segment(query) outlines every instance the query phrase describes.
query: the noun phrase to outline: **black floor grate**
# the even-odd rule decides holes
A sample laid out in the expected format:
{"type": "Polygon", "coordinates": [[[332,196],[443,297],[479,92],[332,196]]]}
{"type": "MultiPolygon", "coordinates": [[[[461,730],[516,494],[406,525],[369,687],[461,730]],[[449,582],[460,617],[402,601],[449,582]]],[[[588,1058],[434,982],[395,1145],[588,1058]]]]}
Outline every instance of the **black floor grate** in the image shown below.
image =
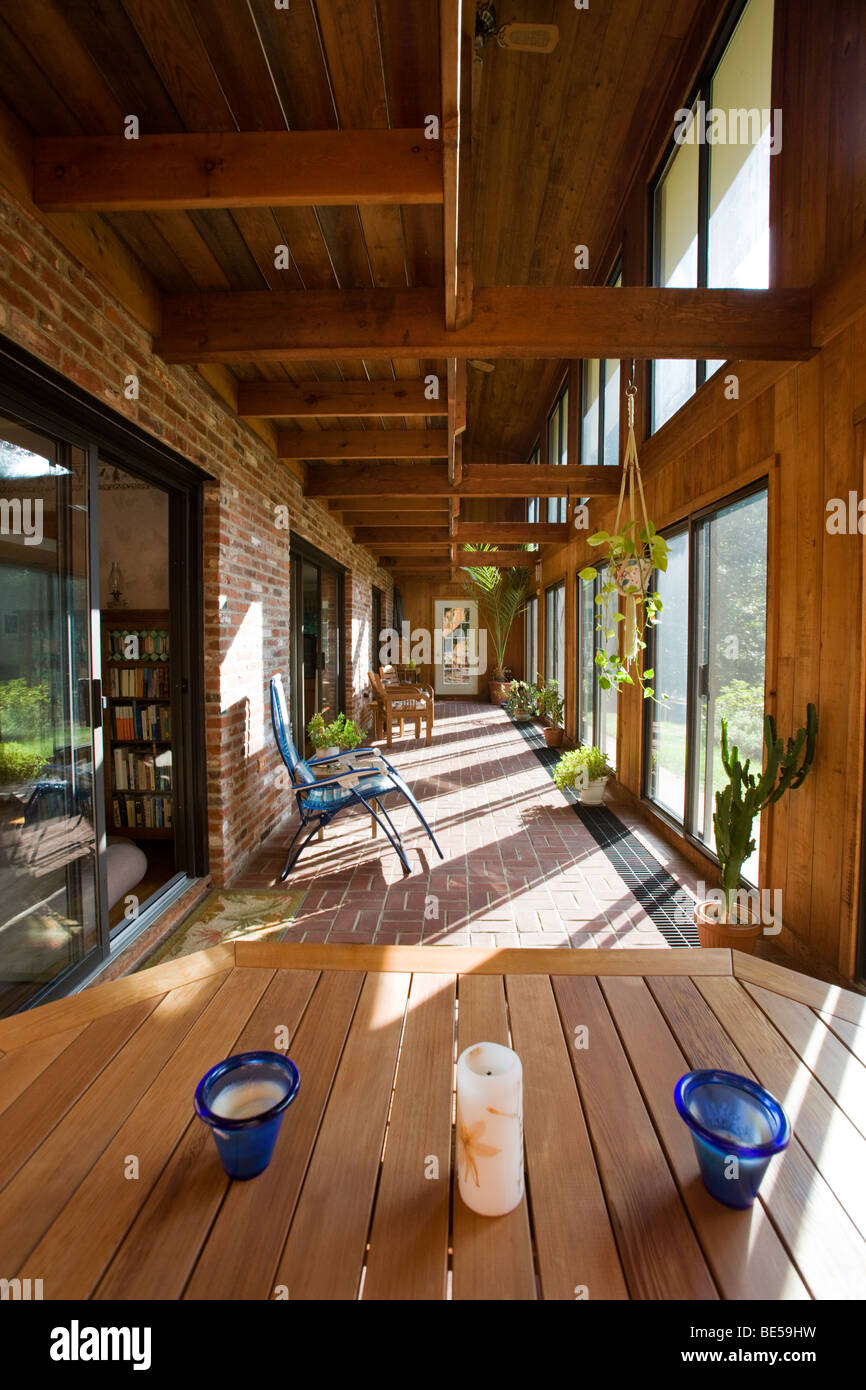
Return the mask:
{"type": "MultiPolygon", "coordinates": [[[[700,947],[697,931],[691,922],[679,920],[684,916],[678,896],[682,887],[628,829],[621,820],[605,807],[587,807],[580,804],[576,793],[566,789],[564,794],[579,818],[608,857],[613,867],[670,946],[675,947],[700,947]]],[[[539,728],[530,722],[513,721],[526,742],[551,776],[562,751],[547,747],[539,728]]]]}

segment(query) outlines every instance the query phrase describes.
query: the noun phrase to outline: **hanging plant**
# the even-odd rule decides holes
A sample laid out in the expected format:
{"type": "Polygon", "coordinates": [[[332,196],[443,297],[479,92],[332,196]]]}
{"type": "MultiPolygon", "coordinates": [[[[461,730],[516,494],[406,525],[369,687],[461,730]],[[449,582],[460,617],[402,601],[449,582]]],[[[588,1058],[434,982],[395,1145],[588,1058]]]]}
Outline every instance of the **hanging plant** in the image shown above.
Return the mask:
{"type": "Polygon", "coordinates": [[[605,565],[605,580],[594,600],[600,611],[596,628],[607,642],[618,634],[618,625],[623,625],[622,651],[610,653],[604,647],[596,653],[595,660],[599,670],[599,684],[602,689],[638,684],[645,698],[653,698],[653,669],[642,669],[640,655],[646,648],[644,637],[647,627],[655,623],[663,607],[658,592],[649,592],[654,571],[667,571],[668,545],[647,516],[634,432],[634,384],[625,388],[628,400],[628,432],[622,467],[623,475],[613,533],[601,530],[588,537],[588,545],[606,548],[598,567],[587,566],[578,573],[583,582],[594,583],[601,567],[605,565]],[[604,613],[613,597],[618,601],[609,627],[604,613]],[[628,516],[621,521],[628,494],[628,516]]]}

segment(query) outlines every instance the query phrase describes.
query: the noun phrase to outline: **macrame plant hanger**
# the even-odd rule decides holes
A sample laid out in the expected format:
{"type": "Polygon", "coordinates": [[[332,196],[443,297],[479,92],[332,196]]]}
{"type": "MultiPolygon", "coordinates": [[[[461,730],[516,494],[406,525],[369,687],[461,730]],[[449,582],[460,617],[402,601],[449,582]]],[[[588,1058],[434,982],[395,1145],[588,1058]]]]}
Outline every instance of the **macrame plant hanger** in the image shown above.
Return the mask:
{"type": "Polygon", "coordinates": [[[640,540],[640,524],[635,507],[635,494],[636,488],[645,536],[649,537],[650,532],[634,430],[635,400],[637,389],[634,382],[635,361],[632,361],[631,378],[626,388],[627,406],[627,437],[622,463],[622,480],[613,533],[620,534],[620,522],[628,489],[628,520],[633,523],[629,532],[636,546],[636,557],[626,557],[615,566],[614,577],[618,591],[625,600],[625,612],[623,661],[627,667],[636,660],[638,653],[638,635],[637,604],[643,602],[652,571],[646,544],[640,540]]]}

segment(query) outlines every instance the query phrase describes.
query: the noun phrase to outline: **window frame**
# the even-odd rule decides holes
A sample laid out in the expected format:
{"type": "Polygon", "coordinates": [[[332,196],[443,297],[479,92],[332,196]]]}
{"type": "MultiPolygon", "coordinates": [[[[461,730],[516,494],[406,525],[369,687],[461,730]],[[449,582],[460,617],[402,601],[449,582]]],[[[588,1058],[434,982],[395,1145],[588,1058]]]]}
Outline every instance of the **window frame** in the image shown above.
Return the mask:
{"type": "MultiPolygon", "coordinates": [[[[602,692],[599,683],[599,668],[596,661],[596,654],[606,646],[603,635],[597,628],[602,607],[597,601],[605,581],[605,573],[609,562],[597,566],[597,576],[592,582],[592,625],[593,635],[592,658],[592,745],[600,748],[602,692]]],[[[576,660],[577,719],[576,730],[578,743],[583,744],[582,734],[581,659],[583,640],[583,621],[581,596],[585,583],[578,574],[576,578],[577,587],[576,610],[577,623],[576,660]]],[[[616,630],[618,649],[620,644],[618,623],[616,630]]],[[[620,723],[617,715],[617,743],[620,723]]],[[[613,760],[616,765],[616,753],[613,760]]]]}
{"type": "MultiPolygon", "coordinates": [[[[550,597],[561,589],[562,595],[563,633],[561,660],[563,679],[559,684],[559,693],[561,698],[565,700],[565,659],[567,643],[566,638],[566,580],[564,576],[545,587],[544,632],[544,677],[545,681],[552,679],[559,681],[556,672],[560,664],[559,659],[553,662],[549,661],[551,647],[548,614],[550,597]],[[550,674],[551,663],[553,668],[553,675],[550,674]]],[[[555,597],[553,603],[555,619],[555,597]]],[[[557,658],[561,654],[557,651],[557,658]]]]}
{"type": "MultiPolygon", "coordinates": [[[[694,830],[696,742],[694,736],[696,708],[700,697],[697,691],[698,656],[696,639],[697,627],[696,601],[697,561],[696,530],[706,520],[751,497],[766,494],[768,514],[767,535],[767,581],[768,587],[772,562],[772,518],[773,496],[771,475],[767,473],[755,478],[745,486],[711,501],[673,522],[660,533],[666,538],[687,530],[689,547],[688,562],[688,627],[685,787],[683,821],[679,820],[667,809],[654,800],[650,794],[650,763],[653,717],[652,701],[646,701],[643,714],[642,737],[641,800],[650,810],[690,844],[718,865],[719,859],[712,842],[703,840],[694,830]]],[[[656,632],[654,627],[647,632],[646,662],[654,669],[656,654],[656,632]]],[[[764,686],[767,692],[768,630],[765,634],[764,686]]],[[[744,878],[747,886],[756,887],[744,878]]]]}
{"type": "Polygon", "coordinates": [[[524,653],[525,681],[534,684],[538,671],[538,614],[539,600],[537,593],[529,596],[526,601],[524,612],[524,653]],[[535,659],[533,663],[529,663],[530,633],[530,628],[532,632],[532,643],[535,659]],[[535,671],[530,670],[532,665],[536,667],[535,671]]]}
{"type": "MultiPolygon", "coordinates": [[[[713,78],[749,0],[732,0],[691,88],[680,109],[691,111],[702,98],[709,109],[713,78]]],[[[647,270],[649,286],[659,286],[661,251],[660,206],[659,191],[680,146],[672,133],[662,153],[657,170],[650,181],[648,192],[649,245],[647,270]]],[[[709,201],[710,191],[709,166],[711,146],[708,141],[701,141],[698,146],[697,233],[697,288],[706,288],[708,280],[709,220],[709,201]]],[[[648,385],[645,418],[647,438],[664,426],[655,424],[655,359],[650,359],[648,365],[648,385]]],[[[707,382],[707,360],[695,359],[695,387],[688,400],[707,382]]]]}
{"type": "MultiPolygon", "coordinates": [[[[580,367],[579,420],[579,452],[581,464],[586,464],[583,455],[583,422],[586,414],[587,398],[587,362],[596,360],[599,365],[598,398],[598,420],[596,446],[596,463],[600,466],[604,466],[605,408],[605,370],[607,362],[616,362],[620,371],[620,385],[617,397],[617,457],[613,466],[619,466],[622,386],[622,359],[602,358],[604,359],[581,359],[580,367]]],[[[616,282],[622,279],[622,260],[620,255],[615,263],[611,272],[604,283],[608,287],[618,287],[616,282]]]]}
{"type": "MultiPolygon", "coordinates": [[[[567,369],[562,378],[546,417],[544,439],[545,455],[548,465],[553,464],[561,466],[562,445],[564,440],[565,452],[565,466],[569,461],[568,418],[568,408],[566,400],[570,382],[570,375],[567,369]],[[549,456],[551,422],[557,413],[559,417],[558,423],[560,447],[559,451],[560,457],[554,462],[549,456]]],[[[568,506],[567,495],[560,497],[547,497],[545,522],[562,524],[568,520],[567,512],[568,506]],[[551,515],[553,506],[556,510],[556,516],[551,515]]]]}
{"type": "MultiPolygon", "coordinates": [[[[541,518],[541,497],[525,498],[525,519],[529,522],[539,522],[541,518]],[[535,515],[530,514],[534,506],[535,515]]],[[[541,439],[539,435],[530,453],[526,463],[531,466],[540,466],[541,460],[541,439]]]]}

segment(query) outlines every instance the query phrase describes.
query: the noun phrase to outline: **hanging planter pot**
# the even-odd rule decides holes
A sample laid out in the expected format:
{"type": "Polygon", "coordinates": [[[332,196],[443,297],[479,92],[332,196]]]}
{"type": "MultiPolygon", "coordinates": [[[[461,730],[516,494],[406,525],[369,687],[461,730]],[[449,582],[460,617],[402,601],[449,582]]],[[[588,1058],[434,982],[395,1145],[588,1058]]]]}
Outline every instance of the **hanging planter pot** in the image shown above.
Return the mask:
{"type": "Polygon", "coordinates": [[[579,572],[579,579],[592,584],[599,578],[599,569],[605,566],[600,589],[594,600],[603,610],[596,628],[605,639],[596,656],[599,683],[602,689],[619,688],[623,683],[637,685],[644,697],[652,697],[653,670],[641,666],[640,654],[646,647],[644,635],[647,626],[654,624],[662,606],[658,594],[650,591],[653,573],[667,570],[667,544],[648,517],[634,435],[634,400],[636,389],[631,382],[626,389],[628,412],[628,432],[622,465],[622,480],[613,531],[598,530],[587,542],[592,546],[604,547],[600,567],[588,566],[579,572]],[[616,613],[605,612],[612,598],[615,602],[616,613]],[[622,629],[621,640],[617,634],[618,624],[622,629]],[[613,640],[613,651],[608,645],[613,640]]]}
{"type": "Polygon", "coordinates": [[[647,557],[638,559],[623,559],[614,565],[612,571],[612,577],[618,593],[625,597],[634,597],[645,595],[651,582],[653,571],[653,565],[647,557]]]}

